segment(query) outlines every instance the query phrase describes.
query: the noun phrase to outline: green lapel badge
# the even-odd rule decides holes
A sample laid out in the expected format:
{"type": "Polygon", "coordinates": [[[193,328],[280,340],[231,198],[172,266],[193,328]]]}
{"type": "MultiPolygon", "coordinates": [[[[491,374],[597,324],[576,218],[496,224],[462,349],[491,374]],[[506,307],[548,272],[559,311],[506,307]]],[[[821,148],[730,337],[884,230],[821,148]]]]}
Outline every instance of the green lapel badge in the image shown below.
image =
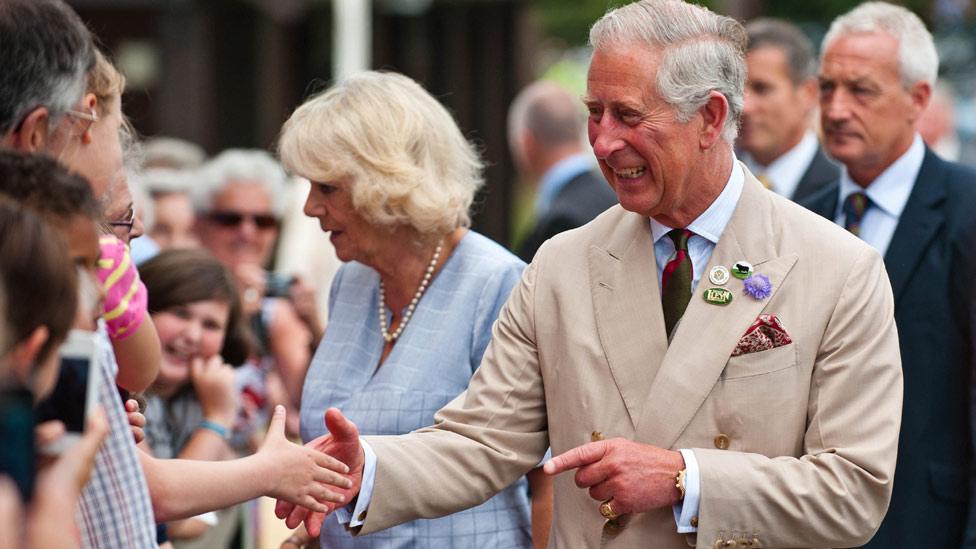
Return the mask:
{"type": "Polygon", "coordinates": [[[733,264],[731,271],[732,276],[738,279],[743,280],[747,278],[753,274],[753,267],[751,263],[744,261],[738,261],[733,264]]]}
{"type": "Polygon", "coordinates": [[[706,302],[715,305],[721,305],[723,306],[729,304],[733,298],[732,292],[724,288],[709,288],[704,291],[703,297],[706,302]]]}

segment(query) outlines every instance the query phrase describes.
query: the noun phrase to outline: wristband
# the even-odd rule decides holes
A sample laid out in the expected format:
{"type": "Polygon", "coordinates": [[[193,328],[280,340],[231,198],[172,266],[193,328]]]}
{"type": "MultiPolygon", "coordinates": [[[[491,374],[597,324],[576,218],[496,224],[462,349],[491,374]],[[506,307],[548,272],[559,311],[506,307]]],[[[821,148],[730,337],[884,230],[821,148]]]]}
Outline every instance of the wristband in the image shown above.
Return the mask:
{"type": "Polygon", "coordinates": [[[225,440],[229,440],[229,433],[227,427],[206,419],[202,419],[199,423],[197,427],[199,429],[204,429],[212,431],[225,440]]]}

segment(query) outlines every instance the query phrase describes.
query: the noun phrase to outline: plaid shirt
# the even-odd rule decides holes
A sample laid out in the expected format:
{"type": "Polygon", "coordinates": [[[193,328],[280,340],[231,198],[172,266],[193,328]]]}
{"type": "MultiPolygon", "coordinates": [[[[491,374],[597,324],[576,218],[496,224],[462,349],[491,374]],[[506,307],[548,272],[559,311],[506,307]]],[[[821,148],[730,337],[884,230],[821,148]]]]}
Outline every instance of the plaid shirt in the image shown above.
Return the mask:
{"type": "Polygon", "coordinates": [[[82,546],[86,548],[115,548],[136,549],[157,547],[155,523],[146,479],[137,455],[137,450],[115,382],[118,367],[104,323],[100,321],[97,356],[97,377],[99,402],[108,415],[109,433],[97,455],[91,479],[84,489],[76,514],[76,521],[81,531],[82,546]]]}

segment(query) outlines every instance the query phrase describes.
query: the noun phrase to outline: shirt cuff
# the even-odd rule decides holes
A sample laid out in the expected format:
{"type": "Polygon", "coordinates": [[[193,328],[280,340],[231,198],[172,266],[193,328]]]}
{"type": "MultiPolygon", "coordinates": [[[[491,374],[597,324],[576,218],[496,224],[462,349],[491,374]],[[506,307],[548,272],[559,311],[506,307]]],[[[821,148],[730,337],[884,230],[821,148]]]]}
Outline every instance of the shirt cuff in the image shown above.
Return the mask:
{"type": "Polygon", "coordinates": [[[367,509],[371,499],[375,476],[377,458],[375,453],[367,442],[361,438],[360,442],[364,450],[365,460],[362,481],[359,493],[354,502],[335,510],[335,514],[339,523],[351,528],[360,526],[365,522],[367,509]]]}
{"type": "Polygon", "coordinates": [[[678,533],[684,534],[697,532],[698,516],[700,497],[700,475],[697,461],[692,450],[681,449],[680,452],[685,462],[685,492],[684,499],[673,506],[673,511],[678,533]]]}

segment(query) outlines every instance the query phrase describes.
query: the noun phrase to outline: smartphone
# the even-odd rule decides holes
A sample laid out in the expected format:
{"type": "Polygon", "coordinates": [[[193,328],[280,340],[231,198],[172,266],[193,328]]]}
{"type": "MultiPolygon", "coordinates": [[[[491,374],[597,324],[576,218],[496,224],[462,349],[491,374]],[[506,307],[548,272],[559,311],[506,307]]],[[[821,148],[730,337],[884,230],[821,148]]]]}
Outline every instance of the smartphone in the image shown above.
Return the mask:
{"type": "Polygon", "coordinates": [[[68,448],[81,437],[88,416],[97,404],[97,385],[93,371],[96,366],[96,333],[82,330],[72,330],[59,350],[60,360],[59,376],[55,387],[50,396],[36,406],[35,413],[35,423],[39,424],[51,420],[58,420],[64,423],[66,430],[65,436],[40,450],[45,454],[59,454],[68,448]]]}
{"type": "Polygon", "coordinates": [[[0,438],[3,442],[0,446],[0,475],[8,476],[16,485],[24,502],[29,502],[32,493],[35,472],[33,395],[25,388],[12,387],[0,390],[0,438]]]}

